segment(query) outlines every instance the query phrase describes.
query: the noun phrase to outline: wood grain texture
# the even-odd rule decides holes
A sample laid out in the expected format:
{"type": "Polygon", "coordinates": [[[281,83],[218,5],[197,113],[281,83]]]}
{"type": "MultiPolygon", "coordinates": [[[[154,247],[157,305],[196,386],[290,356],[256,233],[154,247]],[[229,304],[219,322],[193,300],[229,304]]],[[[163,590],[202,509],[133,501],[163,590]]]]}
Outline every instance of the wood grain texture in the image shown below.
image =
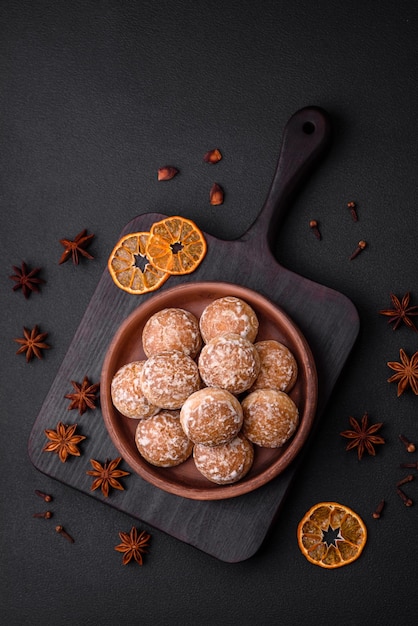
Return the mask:
{"type": "MultiPolygon", "coordinates": [[[[68,412],[64,395],[69,392],[70,380],[81,380],[86,374],[94,382],[99,380],[104,357],[114,334],[125,318],[140,304],[154,294],[137,297],[127,294],[116,287],[105,269],[99,283],[33,427],[29,441],[29,456],[38,470],[84,492],[224,561],[237,562],[249,558],[258,550],[281,507],[301,459],[301,455],[286,471],[261,488],[239,497],[220,501],[195,501],[167,493],[149,484],[134,473],[124,479],[125,491],[113,491],[107,500],[98,491],[90,492],[91,478],[86,475],[91,457],[101,461],[118,456],[118,452],[110,440],[99,409],[87,412],[82,416],[68,412]],[[59,419],[65,423],[78,422],[78,431],[87,438],[79,445],[83,456],[61,463],[57,455],[43,452],[46,441],[44,428],[55,428],[59,419]]],[[[319,160],[328,144],[330,128],[326,114],[318,108],[307,108],[299,111],[290,119],[284,130],[281,152],[276,171],[265,205],[253,225],[239,240],[225,242],[206,233],[208,251],[204,261],[193,274],[170,278],[162,289],[189,282],[222,281],[249,287],[279,304],[301,329],[314,355],[318,374],[318,420],[358,334],[359,320],[353,304],[342,294],[297,275],[278,264],[271,251],[281,219],[294,193],[319,160]]],[[[153,222],[166,216],[150,213],[135,217],[119,236],[129,232],[147,231],[153,222]]],[[[123,463],[123,469],[130,469],[123,463]]]]}

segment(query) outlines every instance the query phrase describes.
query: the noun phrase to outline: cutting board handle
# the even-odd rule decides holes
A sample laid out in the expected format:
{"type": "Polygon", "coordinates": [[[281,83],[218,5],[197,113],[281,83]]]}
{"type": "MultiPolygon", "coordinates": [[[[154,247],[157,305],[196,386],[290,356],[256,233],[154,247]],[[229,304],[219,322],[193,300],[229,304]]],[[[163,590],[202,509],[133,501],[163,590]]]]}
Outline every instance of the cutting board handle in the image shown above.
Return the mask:
{"type": "Polygon", "coordinates": [[[323,155],[329,144],[331,132],[331,124],[327,113],[319,107],[306,107],[296,112],[289,120],[284,129],[280,154],[274,176],[264,205],[259,215],[243,237],[244,241],[259,239],[257,246],[267,242],[271,250],[275,242],[279,226],[288,205],[289,198],[297,186],[301,184],[323,155]]]}

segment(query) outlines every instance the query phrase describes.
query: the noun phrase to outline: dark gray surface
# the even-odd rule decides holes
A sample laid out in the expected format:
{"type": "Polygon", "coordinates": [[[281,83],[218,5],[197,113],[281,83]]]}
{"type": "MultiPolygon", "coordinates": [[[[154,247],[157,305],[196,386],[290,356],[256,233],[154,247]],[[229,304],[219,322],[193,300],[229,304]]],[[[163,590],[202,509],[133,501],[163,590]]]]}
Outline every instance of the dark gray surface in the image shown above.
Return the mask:
{"type": "MultiPolygon", "coordinates": [[[[363,624],[414,624],[416,620],[417,507],[405,508],[393,488],[403,473],[398,463],[418,456],[406,453],[397,438],[401,432],[418,441],[417,398],[408,392],[398,399],[385,362],[398,359],[401,346],[411,355],[417,348],[417,336],[404,327],[393,333],[377,311],[390,305],[389,294],[410,291],[417,304],[416,134],[418,17],[415,3],[310,3],[300,2],[159,3],[3,2],[0,7],[1,213],[0,241],[3,254],[2,305],[2,406],[1,575],[2,613],[10,624],[127,623],[155,624],[274,623],[296,624],[316,623],[363,624]],[[275,251],[283,266],[349,296],[360,313],[360,336],[328,405],[288,500],[263,547],[250,560],[229,565],[145,525],[152,533],[152,547],[143,567],[122,567],[116,546],[119,530],[129,530],[134,519],[34,470],[26,450],[31,429],[93,294],[117,235],[128,221],[143,212],[180,213],[197,221],[203,230],[224,239],[241,237],[260,211],[274,171],[283,126],[295,110],[312,103],[323,107],[333,116],[334,142],[326,160],[299,195],[282,227],[275,251]],[[333,572],[314,567],[300,555],[295,538],[297,523],[312,503],[333,499],[356,509],[369,527],[368,545],[357,563],[333,572]],[[382,435],[388,440],[376,456],[357,461],[355,453],[346,452],[339,432],[348,427],[348,415],[359,417],[368,409],[372,421],[383,421],[382,435]],[[95,261],[58,266],[61,238],[76,235],[84,227],[97,234],[91,248],[95,261]],[[47,284],[27,301],[11,289],[10,267],[24,259],[32,266],[41,265],[47,284]],[[25,363],[12,339],[39,322],[52,346],[42,362],[25,363]],[[32,519],[33,512],[44,509],[33,489],[53,493],[53,520],[32,519]],[[225,187],[225,205],[211,208],[207,195],[214,179],[225,187]],[[155,170],[166,163],[179,167],[181,174],[167,183],[158,183],[155,170]],[[218,145],[225,157],[216,167],[202,163],[203,152],[218,145]],[[368,240],[369,247],[353,263],[347,260],[360,239],[368,240]],[[382,496],[388,501],[382,519],[375,521],[370,515],[382,496]],[[77,539],[70,545],[53,531],[59,522],[77,539]],[[318,219],[323,236],[319,243],[308,229],[309,219],[318,219]],[[358,203],[359,223],[352,222],[345,204],[352,199],[358,203]]],[[[417,501],[415,482],[404,489],[417,501]]]]}

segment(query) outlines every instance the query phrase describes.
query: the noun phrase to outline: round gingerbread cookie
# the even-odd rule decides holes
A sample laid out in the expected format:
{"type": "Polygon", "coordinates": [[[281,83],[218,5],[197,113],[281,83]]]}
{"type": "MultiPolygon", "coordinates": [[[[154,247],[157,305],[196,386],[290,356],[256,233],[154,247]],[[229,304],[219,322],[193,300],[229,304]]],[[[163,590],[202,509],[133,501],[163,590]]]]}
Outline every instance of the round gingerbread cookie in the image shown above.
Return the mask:
{"type": "Polygon", "coordinates": [[[264,388],[272,388],[282,391],[289,392],[293,387],[297,379],[298,373],[298,368],[296,360],[293,354],[289,348],[283,344],[275,340],[265,340],[254,343],[260,358],[260,372],[255,382],[251,388],[251,391],[264,388]]]}
{"type": "Polygon", "coordinates": [[[180,351],[167,351],[151,356],[145,361],[140,378],[141,389],[144,395],[151,404],[170,410],[180,409],[187,397],[201,387],[201,380],[197,365],[193,359],[180,351]]]}
{"type": "Polygon", "coordinates": [[[210,387],[206,387],[195,392],[186,399],[180,411],[180,421],[186,434],[193,442],[208,445],[218,445],[231,440],[237,435],[242,426],[243,414],[241,405],[237,398],[225,389],[210,387]]]}
{"type": "Polygon", "coordinates": [[[165,308],[152,315],[147,321],[143,329],[142,336],[142,341],[143,349],[147,357],[157,354],[164,351],[177,350],[195,358],[199,351],[202,343],[198,319],[189,311],[179,308],[165,308]]]}
{"type": "Polygon", "coordinates": [[[191,455],[193,447],[193,443],[187,438],[181,426],[179,416],[179,411],[168,411],[164,410],[154,416],[140,421],[137,426],[135,436],[136,445],[142,457],[151,464],[160,467],[171,467],[176,466],[184,462],[191,455]]]}
{"type": "Polygon", "coordinates": [[[255,381],[260,370],[260,358],[252,342],[238,335],[230,333],[213,338],[209,343],[205,344],[199,356],[198,365],[201,378],[207,386],[224,388],[231,393],[237,395],[249,389],[255,381]]]}
{"type": "Polygon", "coordinates": [[[230,333],[237,334],[247,339],[251,342],[254,342],[258,332],[259,322],[256,314],[250,305],[238,297],[230,296],[226,296],[212,301],[202,312],[199,322],[201,335],[205,343],[218,336],[230,333]]]}
{"type": "Polygon", "coordinates": [[[148,402],[142,391],[140,383],[140,375],[145,361],[133,361],[122,366],[114,375],[111,382],[111,396],[113,404],[118,411],[127,418],[142,419],[150,417],[159,412],[160,408],[148,402]]]}
{"type": "Polygon", "coordinates": [[[295,432],[299,422],[299,415],[298,408],[290,397],[286,393],[273,389],[261,389],[250,393],[242,400],[242,404],[244,419],[242,431],[249,440],[260,446],[270,448],[276,448],[282,446],[295,432]]]}
{"type": "Polygon", "coordinates": [[[236,437],[227,443],[216,446],[206,446],[202,444],[195,444],[193,451],[193,456],[196,467],[199,472],[209,480],[217,484],[232,484],[243,478],[249,471],[253,463],[254,453],[253,446],[249,440],[244,437],[241,432],[236,437]]]}

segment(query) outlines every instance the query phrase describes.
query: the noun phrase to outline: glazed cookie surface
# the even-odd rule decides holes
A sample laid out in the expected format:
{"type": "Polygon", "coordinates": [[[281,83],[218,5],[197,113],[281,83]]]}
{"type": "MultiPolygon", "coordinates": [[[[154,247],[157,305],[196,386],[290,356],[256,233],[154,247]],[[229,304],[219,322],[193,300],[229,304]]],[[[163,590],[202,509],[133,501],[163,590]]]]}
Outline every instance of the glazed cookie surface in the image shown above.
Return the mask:
{"type": "Polygon", "coordinates": [[[243,419],[243,413],[241,405],[237,398],[226,390],[219,388],[206,387],[195,392],[187,398],[180,411],[180,421],[186,434],[193,442],[208,445],[217,445],[228,442],[235,437],[241,428],[243,419]]]}
{"type": "Polygon", "coordinates": [[[181,426],[179,416],[179,411],[168,411],[164,410],[156,415],[145,420],[138,422],[135,435],[135,440],[138,450],[143,458],[153,465],[161,467],[172,467],[181,464],[191,455],[193,447],[193,443],[187,438],[181,426]]]}
{"type": "Polygon", "coordinates": [[[122,366],[115,374],[111,383],[111,393],[112,401],[116,409],[127,418],[142,419],[150,417],[159,412],[159,407],[150,404],[142,392],[140,381],[140,375],[145,361],[133,361],[122,366]]]}
{"type": "Polygon", "coordinates": [[[242,431],[249,440],[258,445],[269,448],[274,448],[282,446],[294,433],[299,423],[299,415],[298,408],[290,397],[286,393],[273,389],[261,389],[250,393],[243,399],[242,404],[244,419],[242,431]]]}
{"type": "Polygon", "coordinates": [[[241,299],[233,296],[226,296],[215,300],[208,305],[202,313],[199,322],[201,335],[205,343],[218,336],[226,334],[233,333],[245,338],[252,342],[254,342],[258,332],[259,322],[256,314],[250,305],[241,299]]]}
{"type": "Polygon", "coordinates": [[[203,347],[199,356],[198,365],[201,378],[208,387],[219,387],[225,389],[231,393],[237,395],[249,389],[255,381],[260,370],[260,359],[254,344],[239,335],[230,333],[216,337],[203,347]]]}
{"type": "Polygon", "coordinates": [[[198,319],[189,311],[179,308],[165,308],[152,315],[147,321],[143,329],[142,336],[142,341],[143,349],[147,357],[164,351],[177,350],[186,354],[194,358],[199,352],[202,342],[198,319]]]}
{"type": "Polygon", "coordinates": [[[254,343],[260,358],[260,372],[255,382],[251,388],[251,391],[264,388],[272,388],[282,391],[289,392],[293,387],[297,379],[298,373],[298,368],[296,360],[293,354],[287,346],[275,340],[267,340],[254,343]]]}
{"type": "Polygon", "coordinates": [[[145,361],[140,378],[142,392],[150,403],[165,409],[171,410],[180,409],[186,398],[201,387],[201,380],[197,365],[192,358],[179,351],[167,351],[151,356],[145,361]]]}
{"type": "Polygon", "coordinates": [[[206,446],[202,444],[195,444],[193,451],[193,456],[196,467],[200,473],[213,483],[220,484],[231,484],[236,482],[243,478],[248,472],[253,464],[254,454],[253,444],[241,434],[240,432],[236,437],[227,443],[216,446],[206,446]]]}

